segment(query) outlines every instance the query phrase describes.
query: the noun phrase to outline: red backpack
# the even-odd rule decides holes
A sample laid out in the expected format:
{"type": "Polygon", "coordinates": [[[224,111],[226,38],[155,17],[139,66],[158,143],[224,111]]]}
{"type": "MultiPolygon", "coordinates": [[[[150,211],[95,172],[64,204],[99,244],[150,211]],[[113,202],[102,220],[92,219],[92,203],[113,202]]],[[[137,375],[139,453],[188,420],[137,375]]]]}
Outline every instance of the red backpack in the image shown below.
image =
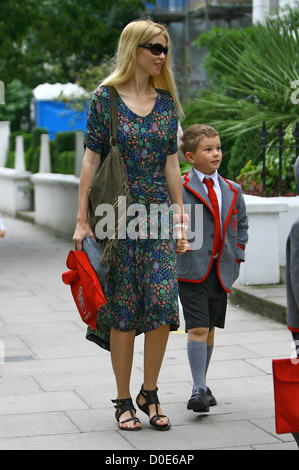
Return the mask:
{"type": "Polygon", "coordinates": [[[85,252],[71,250],[69,253],[66,264],[70,270],[62,274],[62,279],[65,284],[70,285],[72,294],[78,310],[84,323],[96,330],[97,312],[100,307],[107,303],[99,280],[94,270],[91,265],[85,252]]]}

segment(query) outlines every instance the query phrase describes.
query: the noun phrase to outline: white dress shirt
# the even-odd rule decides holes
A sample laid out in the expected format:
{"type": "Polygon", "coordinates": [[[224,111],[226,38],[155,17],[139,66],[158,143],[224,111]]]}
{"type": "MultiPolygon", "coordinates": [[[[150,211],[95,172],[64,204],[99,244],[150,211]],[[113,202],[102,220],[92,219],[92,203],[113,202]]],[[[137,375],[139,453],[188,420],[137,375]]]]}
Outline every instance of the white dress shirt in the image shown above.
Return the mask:
{"type": "Polygon", "coordinates": [[[208,195],[208,189],[207,185],[203,182],[204,178],[211,179],[213,179],[214,183],[213,189],[214,189],[217,196],[218,201],[220,218],[221,226],[222,226],[221,214],[222,212],[222,193],[218,178],[218,174],[217,170],[210,175],[206,175],[198,170],[194,168],[195,171],[200,180],[201,181],[206,192],[208,195]]]}

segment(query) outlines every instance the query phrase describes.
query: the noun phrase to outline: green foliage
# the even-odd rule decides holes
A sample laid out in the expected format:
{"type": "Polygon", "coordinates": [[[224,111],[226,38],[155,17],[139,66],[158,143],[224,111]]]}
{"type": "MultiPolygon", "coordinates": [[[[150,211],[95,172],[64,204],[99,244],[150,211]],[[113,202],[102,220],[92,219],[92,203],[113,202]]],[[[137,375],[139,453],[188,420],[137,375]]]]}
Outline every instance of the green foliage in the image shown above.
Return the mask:
{"type": "Polygon", "coordinates": [[[181,175],[184,175],[188,173],[192,167],[192,166],[189,162],[185,161],[187,162],[180,162],[181,175]]]}
{"type": "MultiPolygon", "coordinates": [[[[294,168],[296,157],[294,150],[295,140],[292,134],[292,129],[289,125],[285,135],[282,159],[282,195],[296,195],[296,183],[294,175],[294,168]]],[[[260,195],[262,194],[262,180],[263,164],[262,160],[255,163],[253,161],[249,160],[241,170],[237,179],[241,185],[245,193],[260,195]]],[[[274,139],[270,144],[266,154],[266,178],[265,183],[267,196],[277,196],[279,192],[279,155],[278,142],[274,139]]]]}
{"type": "Polygon", "coordinates": [[[19,2],[12,0],[1,1],[0,18],[0,79],[6,84],[16,78],[32,88],[43,82],[75,82],[79,74],[91,66],[98,66],[106,55],[110,56],[114,54],[120,32],[127,23],[139,17],[145,9],[142,0],[47,0],[23,0],[19,2]]]}
{"type": "Polygon", "coordinates": [[[54,173],[69,174],[74,174],[75,166],[75,151],[64,151],[59,154],[53,157],[51,161],[52,165],[52,172],[54,173]]]}
{"type": "MultiPolygon", "coordinates": [[[[89,68],[97,70],[106,56],[114,55],[120,33],[126,24],[142,15],[144,9],[143,0],[24,0],[17,2],[13,0],[1,1],[0,16],[0,80],[5,84],[5,94],[6,104],[0,106],[0,120],[11,120],[11,130],[29,130],[30,113],[29,108],[32,89],[42,83],[70,82],[77,83],[89,68]]],[[[98,80],[97,78],[92,87],[96,87],[98,80]]]]}
{"type": "Polygon", "coordinates": [[[252,130],[245,134],[240,134],[236,139],[231,149],[230,158],[227,167],[227,176],[231,179],[235,179],[239,174],[241,170],[244,166],[246,162],[250,161],[254,164],[258,164],[262,157],[261,140],[259,134],[256,130],[252,130]]]}
{"type": "Polygon", "coordinates": [[[19,129],[24,130],[24,128],[28,131],[29,113],[29,109],[28,104],[30,100],[31,96],[31,89],[27,86],[23,84],[21,80],[17,79],[13,79],[12,81],[5,85],[5,104],[0,106],[0,121],[10,121],[10,128],[13,132],[19,129]]]}
{"type": "MultiPolygon", "coordinates": [[[[71,131],[59,132],[56,135],[54,140],[50,142],[51,167],[52,173],[74,174],[75,160],[75,132],[71,131]]],[[[41,135],[48,133],[47,129],[41,128],[35,128],[32,133],[25,133],[15,132],[10,135],[9,146],[9,150],[7,155],[6,168],[14,168],[15,156],[15,137],[22,134],[24,141],[25,165],[27,171],[31,171],[32,173],[36,173],[39,171],[40,149],[40,145],[41,135]]]]}
{"type": "Polygon", "coordinates": [[[28,149],[28,150],[25,154],[26,171],[30,171],[33,173],[37,173],[39,170],[40,148],[40,144],[41,136],[42,134],[46,134],[48,133],[47,129],[43,128],[36,127],[32,132],[31,144],[28,149]]]}
{"type": "Polygon", "coordinates": [[[74,174],[75,158],[75,132],[71,131],[65,131],[56,133],[55,138],[51,145],[51,167],[53,173],[74,174]]]}
{"type": "MultiPolygon", "coordinates": [[[[227,147],[231,146],[227,170],[230,178],[236,178],[241,168],[250,160],[254,166],[260,157],[260,150],[252,136],[260,131],[264,120],[268,130],[272,135],[281,121],[284,129],[289,127],[293,128],[298,117],[298,104],[292,103],[291,96],[294,91],[290,86],[294,81],[299,80],[299,57],[298,52],[299,26],[299,5],[293,8],[288,7],[283,15],[267,20],[265,24],[258,24],[239,30],[214,28],[200,36],[194,43],[195,47],[209,49],[204,66],[208,69],[208,88],[200,91],[196,99],[185,107],[185,112],[188,117],[185,124],[189,125],[195,122],[203,122],[213,126],[219,131],[222,142],[227,147]]],[[[286,178],[285,188],[290,188],[286,178]]]]}

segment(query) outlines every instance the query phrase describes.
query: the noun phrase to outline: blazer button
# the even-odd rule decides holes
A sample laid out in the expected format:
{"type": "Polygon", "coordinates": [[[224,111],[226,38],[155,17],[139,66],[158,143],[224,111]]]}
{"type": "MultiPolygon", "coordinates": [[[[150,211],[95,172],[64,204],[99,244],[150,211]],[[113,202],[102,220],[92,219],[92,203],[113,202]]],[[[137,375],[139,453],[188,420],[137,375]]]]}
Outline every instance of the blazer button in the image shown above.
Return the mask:
{"type": "Polygon", "coordinates": [[[208,254],[211,255],[212,254],[212,250],[208,250],[208,254]]]}
{"type": "Polygon", "coordinates": [[[214,233],[211,233],[210,236],[210,238],[214,239],[214,233]]]}

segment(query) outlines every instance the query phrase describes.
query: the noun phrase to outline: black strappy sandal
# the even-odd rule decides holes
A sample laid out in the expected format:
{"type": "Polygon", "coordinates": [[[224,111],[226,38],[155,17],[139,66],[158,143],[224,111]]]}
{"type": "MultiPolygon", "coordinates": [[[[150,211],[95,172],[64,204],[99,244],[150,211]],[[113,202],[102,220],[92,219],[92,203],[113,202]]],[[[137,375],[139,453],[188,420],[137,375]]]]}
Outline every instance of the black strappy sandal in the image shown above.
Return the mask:
{"type": "Polygon", "coordinates": [[[131,428],[125,427],[121,427],[120,424],[126,423],[132,421],[134,422],[134,427],[136,423],[140,423],[140,420],[135,416],[134,416],[133,412],[137,412],[133,405],[132,398],[127,398],[129,399],[122,399],[110,400],[114,403],[116,403],[116,405],[114,406],[116,410],[115,415],[116,421],[117,419],[119,429],[126,431],[137,431],[141,430],[141,427],[136,427],[131,428]],[[119,421],[120,416],[126,411],[130,411],[131,417],[122,421],[119,421]]]}
{"type": "Polygon", "coordinates": [[[168,423],[164,425],[157,425],[157,421],[162,418],[167,417],[166,415],[162,415],[158,413],[158,404],[160,404],[157,394],[158,388],[154,390],[144,390],[142,385],[141,389],[136,399],[137,407],[150,417],[149,406],[154,404],[156,409],[156,414],[150,418],[149,423],[156,429],[161,431],[165,431],[170,429],[171,425],[170,421],[168,419],[168,423]],[[147,401],[141,406],[138,402],[140,395],[147,401]]]}

